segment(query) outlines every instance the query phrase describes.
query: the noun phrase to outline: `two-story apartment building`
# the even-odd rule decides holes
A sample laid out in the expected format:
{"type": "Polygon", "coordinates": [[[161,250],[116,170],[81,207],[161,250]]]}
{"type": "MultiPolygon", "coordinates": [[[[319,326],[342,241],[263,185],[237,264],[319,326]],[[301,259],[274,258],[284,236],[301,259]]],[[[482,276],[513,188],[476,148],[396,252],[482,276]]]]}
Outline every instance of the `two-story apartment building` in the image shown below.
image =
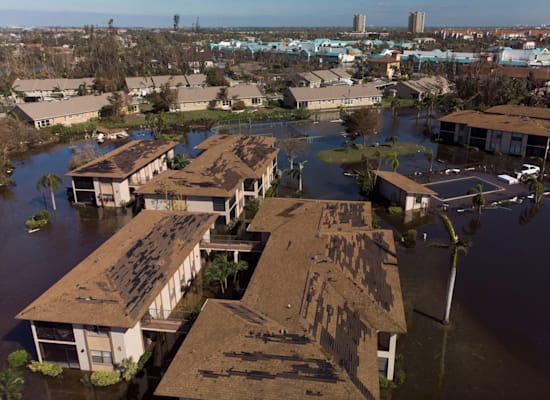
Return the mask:
{"type": "Polygon", "coordinates": [[[440,138],[447,143],[459,144],[473,146],[489,151],[497,151],[502,153],[527,157],[534,156],[544,158],[550,146],[550,111],[544,108],[509,105],[502,105],[490,108],[483,112],[468,110],[455,112],[440,118],[440,138]]]}
{"type": "Polygon", "coordinates": [[[145,351],[148,331],[159,331],[171,321],[170,316],[189,285],[201,268],[199,241],[209,239],[209,232],[217,216],[209,214],[144,210],[17,315],[18,319],[30,321],[32,334],[39,361],[51,361],[68,368],[76,368],[87,371],[110,370],[131,356],[136,362],[145,351]]]}
{"type": "Polygon", "coordinates": [[[119,207],[131,201],[135,190],[150,181],[154,177],[167,169],[166,159],[174,157],[174,149],[177,143],[152,140],[131,140],[118,148],[67,173],[72,179],[73,196],[75,203],[81,203],[95,205],[101,207],[119,207]]]}
{"type": "Polygon", "coordinates": [[[326,109],[336,109],[342,107],[359,107],[375,105],[380,103],[382,98],[382,93],[373,85],[355,85],[353,86],[307,87],[292,87],[287,90],[284,95],[284,104],[289,108],[313,110],[326,109]]]}
{"type": "Polygon", "coordinates": [[[274,147],[275,137],[235,135],[213,135],[195,148],[203,150],[184,170],[168,171],[156,177],[136,191],[142,197],[145,209],[171,209],[217,213],[220,217],[217,223],[226,224],[240,216],[244,209],[245,201],[264,197],[276,174],[278,148],[274,147]]]}
{"type": "Polygon", "coordinates": [[[209,299],[171,363],[156,390],[155,395],[183,399],[240,399],[275,398],[380,399],[379,375],[393,380],[397,334],[406,332],[406,326],[393,231],[373,229],[370,203],[359,202],[266,198],[248,229],[264,238],[265,246],[243,298],[239,301],[209,299]]]}

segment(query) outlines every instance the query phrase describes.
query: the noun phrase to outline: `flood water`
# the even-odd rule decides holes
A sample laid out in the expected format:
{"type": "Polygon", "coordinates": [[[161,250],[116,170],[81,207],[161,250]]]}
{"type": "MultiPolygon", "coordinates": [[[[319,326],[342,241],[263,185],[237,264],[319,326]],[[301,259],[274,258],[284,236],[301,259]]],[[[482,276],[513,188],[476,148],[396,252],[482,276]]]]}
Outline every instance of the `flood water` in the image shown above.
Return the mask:
{"type": "MultiPolygon", "coordinates": [[[[398,352],[403,355],[407,381],[391,394],[392,399],[545,398],[550,390],[550,319],[547,311],[550,307],[550,296],[547,290],[550,274],[548,263],[550,247],[546,245],[546,227],[550,219],[550,207],[546,204],[537,210],[527,201],[522,204],[483,211],[479,221],[476,213],[450,214],[459,235],[470,240],[468,255],[460,254],[450,327],[442,328],[438,321],[443,315],[449,260],[448,250],[428,247],[428,243],[449,240],[437,216],[423,220],[426,224],[417,228],[419,233],[427,232],[427,242],[419,241],[415,248],[398,247],[399,266],[406,309],[409,332],[398,339],[398,352]]],[[[52,148],[16,161],[15,179],[18,186],[0,190],[0,359],[4,361],[8,353],[21,347],[34,354],[29,324],[15,320],[14,316],[128,221],[132,216],[131,212],[71,207],[63,189],[56,194],[58,211],[52,214],[52,223],[41,231],[28,235],[23,222],[28,216],[44,207],[44,200],[50,210],[49,199],[36,190],[36,181],[44,174],[53,173],[64,177],[64,186],[70,186],[70,179],[65,176],[73,147],[82,142],[52,148]]],[[[302,132],[314,137],[309,143],[308,154],[297,161],[309,160],[304,169],[304,198],[361,200],[356,181],[344,175],[341,166],[321,163],[314,155],[320,150],[337,147],[343,142],[343,127],[337,122],[322,122],[317,124],[294,125],[266,124],[252,128],[250,133],[281,135],[302,132]]],[[[414,141],[432,149],[437,158],[454,162],[460,149],[443,147],[430,142],[416,125],[415,113],[405,111],[396,119],[385,113],[383,131],[370,141],[380,141],[397,134],[400,141],[414,141]]],[[[24,399],[72,399],[80,389],[62,381],[44,380],[36,375],[26,374],[27,382],[24,399]]],[[[429,169],[423,154],[400,158],[399,170],[407,172],[429,169]]],[[[207,132],[190,132],[178,149],[193,156],[193,147],[207,136],[207,132]]],[[[79,398],[131,398],[119,388],[83,395],[79,398]]],[[[381,224],[400,233],[399,225],[379,212],[381,224]]],[[[133,399],[143,398],[144,388],[134,388],[133,399]]],[[[289,163],[281,153],[278,168],[286,169],[289,163]]],[[[295,190],[290,184],[285,193],[290,194],[295,190]]],[[[147,377],[140,384],[147,386],[147,377]]]]}

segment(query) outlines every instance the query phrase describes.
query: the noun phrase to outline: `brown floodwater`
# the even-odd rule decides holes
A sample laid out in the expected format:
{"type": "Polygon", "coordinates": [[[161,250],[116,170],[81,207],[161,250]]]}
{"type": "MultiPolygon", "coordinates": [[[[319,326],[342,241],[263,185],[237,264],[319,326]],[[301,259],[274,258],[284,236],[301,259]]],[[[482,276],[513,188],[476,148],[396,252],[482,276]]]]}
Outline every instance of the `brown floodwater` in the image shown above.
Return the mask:
{"type": "MultiPolygon", "coordinates": [[[[522,204],[484,211],[479,221],[475,213],[449,211],[459,234],[471,242],[468,255],[460,254],[455,294],[449,327],[443,328],[438,321],[443,315],[449,256],[447,250],[428,247],[421,239],[414,248],[399,247],[399,265],[408,321],[408,333],[398,340],[398,351],[403,357],[407,381],[390,395],[394,399],[546,398],[550,388],[550,319],[547,311],[550,307],[547,284],[550,280],[549,258],[550,246],[546,245],[546,229],[550,220],[548,203],[537,210],[526,201],[522,204]]],[[[48,149],[15,161],[17,186],[0,190],[0,361],[12,351],[23,347],[34,354],[29,324],[14,319],[15,315],[133,217],[131,212],[72,207],[61,189],[56,196],[58,211],[52,214],[52,223],[41,231],[28,235],[23,222],[31,214],[49,205],[49,199],[36,190],[36,182],[41,175],[52,173],[62,176],[67,172],[73,146],[82,145],[76,143],[48,149]]],[[[317,137],[310,142],[304,174],[304,197],[359,200],[361,196],[353,179],[344,175],[341,166],[321,163],[314,155],[320,150],[337,147],[343,142],[343,128],[337,121],[292,126],[266,124],[255,128],[250,132],[283,135],[291,130],[317,137]]],[[[130,385],[121,385],[108,389],[87,389],[78,380],[78,372],[68,372],[63,380],[47,379],[28,373],[24,399],[149,399],[166,360],[158,355],[145,374],[130,385]]],[[[396,119],[385,113],[383,130],[371,141],[381,141],[397,133],[402,141],[414,141],[432,149],[444,168],[460,162],[491,162],[490,156],[465,154],[461,149],[438,146],[427,138],[416,124],[414,112],[403,111],[396,119]]],[[[417,226],[420,239],[425,231],[429,242],[448,240],[439,218],[431,216],[417,226]]],[[[399,170],[409,172],[429,169],[423,154],[400,158],[399,170]]],[[[207,136],[207,132],[191,132],[186,135],[180,149],[194,155],[192,148],[207,136]]],[[[378,218],[384,228],[393,228],[397,234],[403,231],[403,225],[381,214],[378,218]]],[[[177,342],[177,338],[167,337],[159,341],[166,352],[177,342]]],[[[288,162],[280,155],[280,169],[287,169],[288,162]]],[[[294,194],[291,181],[286,187],[286,194],[294,194]]],[[[64,176],[64,186],[69,186],[70,180],[64,176]]]]}

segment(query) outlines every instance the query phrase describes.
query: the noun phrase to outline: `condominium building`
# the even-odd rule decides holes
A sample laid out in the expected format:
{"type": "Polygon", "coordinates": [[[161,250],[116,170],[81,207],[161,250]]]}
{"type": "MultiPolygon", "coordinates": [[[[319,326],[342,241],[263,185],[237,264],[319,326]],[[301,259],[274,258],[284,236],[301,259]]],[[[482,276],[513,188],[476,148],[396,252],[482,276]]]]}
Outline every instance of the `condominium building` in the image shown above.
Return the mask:
{"type": "Polygon", "coordinates": [[[412,33],[423,33],[424,31],[425,17],[425,12],[418,11],[414,11],[409,13],[408,22],[408,31],[412,33]]]}
{"type": "Polygon", "coordinates": [[[354,14],[353,30],[354,32],[363,33],[365,32],[366,22],[366,16],[363,14],[356,14],[355,16],[354,14]]]}

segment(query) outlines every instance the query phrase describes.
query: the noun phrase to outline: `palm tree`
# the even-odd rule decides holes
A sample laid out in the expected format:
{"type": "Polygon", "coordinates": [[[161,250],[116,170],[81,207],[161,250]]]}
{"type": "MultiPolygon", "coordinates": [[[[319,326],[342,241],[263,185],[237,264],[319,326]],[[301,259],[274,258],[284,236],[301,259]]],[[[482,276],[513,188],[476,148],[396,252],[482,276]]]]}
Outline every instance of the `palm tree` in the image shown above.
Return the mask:
{"type": "Polygon", "coordinates": [[[393,147],[398,140],[400,138],[396,135],[392,135],[392,136],[386,138],[386,142],[391,142],[391,146],[393,147]]]}
{"type": "Polygon", "coordinates": [[[170,158],[166,157],[166,162],[169,169],[178,170],[184,169],[190,162],[185,153],[179,153],[174,155],[174,157],[170,158]]]}
{"type": "Polygon", "coordinates": [[[450,320],[450,313],[456,277],[458,254],[461,252],[467,253],[468,247],[468,242],[459,238],[456,233],[453,225],[448,216],[444,214],[439,214],[451,239],[451,243],[431,243],[430,246],[434,247],[447,248],[451,248],[450,266],[450,270],[444,318],[442,322],[444,325],[449,324],[450,320]]]}
{"type": "Polygon", "coordinates": [[[399,165],[398,157],[396,152],[390,152],[386,157],[386,163],[392,167],[394,173],[398,169],[399,165]]]}
{"type": "Polygon", "coordinates": [[[473,194],[472,200],[472,204],[476,207],[478,208],[478,214],[480,217],[481,213],[481,209],[484,204],[485,206],[485,199],[483,193],[483,187],[481,184],[477,184],[472,188],[468,191],[468,194],[473,194]]]}
{"type": "Polygon", "coordinates": [[[304,167],[307,162],[307,160],[298,163],[297,168],[294,169],[290,171],[290,175],[294,178],[298,178],[299,183],[299,187],[298,192],[301,193],[303,192],[303,171],[304,167]]]}
{"type": "Polygon", "coordinates": [[[424,154],[430,165],[429,172],[432,172],[433,170],[433,163],[434,155],[432,150],[430,149],[426,149],[424,152],[424,154]]]}
{"type": "Polygon", "coordinates": [[[204,278],[207,285],[211,284],[213,282],[218,282],[222,293],[223,294],[227,288],[227,279],[231,272],[230,263],[226,254],[219,253],[215,255],[213,260],[205,267],[204,272],[204,278]]]}
{"type": "Polygon", "coordinates": [[[247,270],[249,267],[248,262],[244,260],[241,260],[237,262],[231,262],[229,266],[230,270],[233,274],[233,283],[234,285],[237,281],[237,277],[238,273],[247,270]]]}
{"type": "Polygon", "coordinates": [[[43,189],[49,189],[51,197],[52,205],[54,211],[56,210],[55,193],[59,188],[62,184],[62,178],[54,174],[50,173],[42,176],[38,181],[36,187],[39,192],[43,189]]]}
{"type": "Polygon", "coordinates": [[[544,191],[544,187],[542,183],[533,175],[531,175],[527,178],[526,182],[530,190],[534,192],[534,199],[533,197],[534,202],[537,206],[541,204],[543,200],[544,191]]]}

